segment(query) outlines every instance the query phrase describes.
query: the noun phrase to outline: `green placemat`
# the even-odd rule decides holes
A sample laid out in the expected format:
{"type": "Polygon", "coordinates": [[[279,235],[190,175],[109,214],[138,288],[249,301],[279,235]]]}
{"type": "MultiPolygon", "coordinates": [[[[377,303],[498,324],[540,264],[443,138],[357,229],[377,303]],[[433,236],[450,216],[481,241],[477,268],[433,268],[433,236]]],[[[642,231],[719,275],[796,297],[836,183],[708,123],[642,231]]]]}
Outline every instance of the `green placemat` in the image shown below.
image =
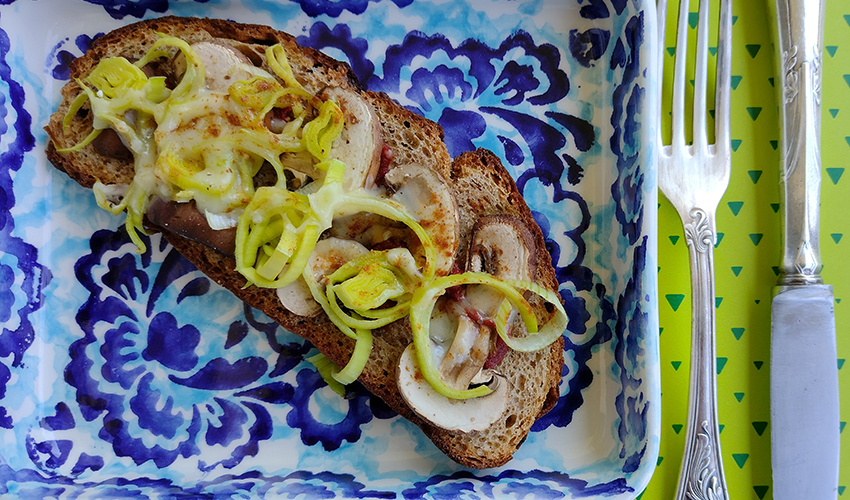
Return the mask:
{"type": "MultiPolygon", "coordinates": [[[[769,359],[771,291],[776,279],[780,252],[778,202],[779,141],[778,116],[773,77],[773,49],[769,31],[766,2],[758,0],[737,0],[734,5],[732,91],[732,173],[730,186],[718,209],[718,243],[715,250],[717,337],[718,406],[724,466],[730,499],[772,499],[770,458],[769,359]]],[[[850,175],[845,176],[845,162],[850,156],[850,1],[827,1],[824,41],[822,96],[822,169],[821,245],[824,281],[834,286],[840,391],[842,399],[842,432],[850,406],[850,368],[844,368],[844,360],[850,356],[850,345],[846,340],[848,314],[842,298],[850,302],[850,269],[845,260],[850,239],[850,175]]],[[[638,498],[645,500],[669,500],[675,493],[684,444],[690,355],[690,288],[687,249],[680,221],[671,205],[662,196],[659,211],[659,291],[661,336],[662,424],[660,456],[651,484],[638,498]]],[[[676,9],[669,11],[665,56],[666,82],[671,80],[676,9]]],[[[850,482],[850,460],[842,460],[839,482],[839,499],[850,482]]],[[[842,457],[850,457],[850,445],[842,433],[842,457]]],[[[690,25],[695,27],[697,5],[693,5],[690,25]]]]}

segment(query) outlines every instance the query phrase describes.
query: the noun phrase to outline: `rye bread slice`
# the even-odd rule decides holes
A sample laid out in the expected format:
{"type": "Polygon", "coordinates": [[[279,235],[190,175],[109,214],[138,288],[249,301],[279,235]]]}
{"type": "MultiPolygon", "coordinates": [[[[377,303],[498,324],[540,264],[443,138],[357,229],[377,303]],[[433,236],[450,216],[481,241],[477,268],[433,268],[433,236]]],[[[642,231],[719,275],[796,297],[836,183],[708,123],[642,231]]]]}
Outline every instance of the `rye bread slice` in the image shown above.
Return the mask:
{"type": "MultiPolygon", "coordinates": [[[[46,151],[49,161],[84,187],[91,187],[97,179],[106,184],[131,182],[134,173],[132,160],[123,160],[101,155],[90,145],[77,152],[64,154],[55,150],[78,143],[91,130],[91,113],[79,112],[67,132],[61,123],[71,102],[81,90],[73,79],[85,77],[103,57],[122,56],[132,60],[141,58],[158,37],[157,32],[176,36],[190,43],[213,39],[235,46],[259,66],[267,67],[263,53],[266,46],[282,43],[295,74],[307,90],[316,93],[329,84],[358,91],[372,104],[382,125],[384,142],[394,151],[394,164],[419,163],[437,171],[453,186],[460,214],[460,237],[458,262],[464,262],[473,225],[481,216],[505,214],[520,218],[531,231],[538,251],[536,283],[556,291],[557,283],[543,236],[521,194],[496,155],[483,149],[462,154],[452,161],[444,145],[442,127],[400,106],[387,96],[362,89],[347,64],[335,60],[315,50],[299,46],[291,35],[267,27],[212,19],[165,17],[124,26],[97,39],[87,53],[71,64],[71,81],[62,90],[63,100],[45,128],[50,138],[46,151]]],[[[396,384],[396,370],[401,353],[412,341],[409,324],[405,318],[374,332],[373,352],[359,380],[368,389],[404,417],[417,424],[441,451],[462,465],[473,468],[497,467],[507,462],[522,443],[535,420],[550,410],[557,401],[563,361],[563,338],[533,354],[510,351],[495,369],[506,375],[512,388],[509,406],[503,417],[488,429],[467,434],[436,428],[418,417],[403,401],[396,384]]],[[[288,330],[308,340],[337,365],[347,364],[355,342],[339,331],[324,314],[313,317],[296,316],[281,305],[274,290],[245,286],[245,279],[236,271],[234,258],[165,230],[162,234],[181,253],[209,277],[253,307],[259,309],[288,330]]]]}

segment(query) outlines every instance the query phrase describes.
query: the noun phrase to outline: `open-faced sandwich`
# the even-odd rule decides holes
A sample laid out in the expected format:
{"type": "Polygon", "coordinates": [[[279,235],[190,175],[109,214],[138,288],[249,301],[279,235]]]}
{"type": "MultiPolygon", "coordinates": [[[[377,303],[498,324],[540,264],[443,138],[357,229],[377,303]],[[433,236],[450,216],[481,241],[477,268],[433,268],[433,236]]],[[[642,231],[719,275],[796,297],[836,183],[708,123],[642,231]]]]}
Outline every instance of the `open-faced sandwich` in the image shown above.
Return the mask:
{"type": "Polygon", "coordinates": [[[54,165],[82,185],[93,189],[99,205],[116,215],[125,212],[128,236],[143,250],[142,232],[161,231],[172,245],[212,279],[289,330],[309,340],[325,357],[316,361],[332,384],[349,385],[357,381],[415,424],[447,455],[467,467],[496,467],[508,461],[526,437],[533,423],[556,404],[561,377],[566,319],[544,238],[508,172],[493,153],[482,149],[451,159],[440,127],[384,96],[361,88],[347,65],[296,43],[292,36],[268,27],[208,19],[166,17],[132,24],[101,37],[71,67],[71,80],[62,90],[62,102],[46,128],[50,138],[46,155],[54,165]]]}

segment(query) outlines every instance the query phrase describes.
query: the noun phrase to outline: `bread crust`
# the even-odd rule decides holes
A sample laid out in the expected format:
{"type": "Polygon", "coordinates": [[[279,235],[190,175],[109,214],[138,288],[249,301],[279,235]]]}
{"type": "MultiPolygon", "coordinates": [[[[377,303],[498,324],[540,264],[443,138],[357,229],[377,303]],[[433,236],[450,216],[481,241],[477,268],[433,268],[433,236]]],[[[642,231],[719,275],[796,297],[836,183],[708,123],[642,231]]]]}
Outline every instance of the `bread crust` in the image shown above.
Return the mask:
{"type": "MultiPolygon", "coordinates": [[[[299,46],[292,35],[263,26],[212,19],[165,17],[124,26],[97,39],[87,53],[71,63],[71,80],[62,90],[62,102],[45,128],[50,138],[45,153],[52,164],[84,187],[90,187],[98,180],[106,184],[131,182],[133,177],[133,162],[99,155],[90,145],[72,154],[58,153],[56,149],[79,143],[91,127],[91,116],[75,119],[70,130],[63,130],[62,121],[70,103],[81,90],[74,79],[86,76],[102,58],[122,55],[131,60],[140,59],[161,32],[192,42],[221,38],[254,50],[280,42],[284,47],[294,71],[305,88],[315,93],[328,84],[354,89],[372,104],[383,128],[384,142],[394,151],[396,163],[419,163],[435,169],[454,188],[460,217],[458,262],[463,262],[474,223],[481,216],[505,214],[518,218],[530,229],[537,248],[537,283],[554,291],[558,286],[544,237],[510,175],[495,154],[482,148],[451,159],[443,141],[442,127],[406,109],[386,95],[363,90],[347,64],[337,61],[314,49],[299,46]]],[[[404,402],[398,390],[395,371],[402,351],[413,341],[406,318],[374,331],[373,350],[359,381],[401,415],[416,424],[437,447],[454,460],[469,468],[490,468],[505,464],[525,439],[533,423],[557,404],[563,361],[564,337],[538,352],[528,353],[510,351],[495,369],[505,374],[513,388],[506,415],[486,430],[466,434],[437,428],[417,416],[404,402]]],[[[171,232],[162,231],[167,240],[202,272],[251,306],[264,312],[286,329],[306,339],[339,366],[347,364],[355,342],[338,330],[324,314],[308,318],[293,314],[282,306],[274,290],[255,287],[245,288],[246,281],[235,269],[235,259],[171,232]]]]}

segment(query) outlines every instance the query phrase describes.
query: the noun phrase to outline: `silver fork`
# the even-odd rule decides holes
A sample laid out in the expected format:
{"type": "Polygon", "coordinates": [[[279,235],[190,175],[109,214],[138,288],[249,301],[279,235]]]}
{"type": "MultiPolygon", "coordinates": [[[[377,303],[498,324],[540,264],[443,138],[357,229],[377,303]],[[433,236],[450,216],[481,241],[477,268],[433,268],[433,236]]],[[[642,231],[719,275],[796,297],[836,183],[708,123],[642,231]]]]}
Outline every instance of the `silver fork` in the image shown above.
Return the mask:
{"type": "MultiPolygon", "coordinates": [[[[692,293],[692,344],[688,417],[684,454],[675,499],[708,500],[728,499],[721,454],[717,413],[715,323],[715,300],[713,251],[716,240],[716,208],[729,183],[731,163],[730,124],[731,60],[731,0],[721,0],[718,38],[715,109],[715,144],[708,144],[706,107],[709,13],[709,0],[700,0],[694,85],[693,128],[693,144],[688,146],[685,137],[685,94],[689,0],[680,0],[673,88],[671,145],[664,145],[659,131],[660,156],[658,178],[661,191],[677,210],[682,221],[689,250],[692,293]]],[[[660,56],[663,62],[665,23],[668,0],[659,0],[657,5],[659,14],[660,56]]]]}

